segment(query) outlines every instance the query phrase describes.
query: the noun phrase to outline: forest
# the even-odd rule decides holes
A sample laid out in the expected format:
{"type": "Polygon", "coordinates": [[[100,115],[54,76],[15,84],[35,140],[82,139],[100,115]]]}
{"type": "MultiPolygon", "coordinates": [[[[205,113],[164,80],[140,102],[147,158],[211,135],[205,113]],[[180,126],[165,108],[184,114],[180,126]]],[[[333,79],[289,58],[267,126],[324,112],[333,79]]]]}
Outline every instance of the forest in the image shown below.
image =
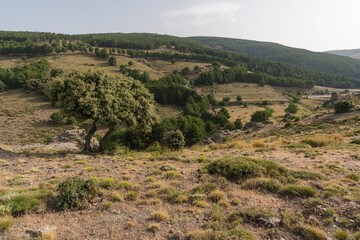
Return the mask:
{"type": "MultiPolygon", "coordinates": [[[[255,44],[237,40],[217,38],[182,38],[166,35],[140,33],[136,34],[113,33],[105,34],[91,34],[73,35],[49,33],[25,32],[12,32],[0,31],[0,55],[13,55],[28,56],[45,55],[77,50],[86,54],[95,52],[96,56],[107,59],[110,54],[125,54],[134,58],[152,58],[168,60],[181,60],[205,62],[218,62],[233,69],[219,73],[218,69],[208,75],[204,74],[194,82],[198,85],[210,85],[214,83],[225,83],[239,81],[259,83],[263,81],[267,84],[278,86],[310,88],[315,85],[346,88],[355,88],[360,86],[360,62],[328,54],[313,53],[307,51],[288,48],[280,49],[265,47],[259,43],[255,44]],[[153,52],[149,50],[158,48],[165,45],[169,51],[153,52]],[[243,69],[241,74],[236,76],[228,73],[238,72],[239,65],[243,69]],[[221,45],[223,50],[207,47],[221,45]],[[177,50],[182,53],[171,53],[171,49],[177,50]],[[291,62],[283,59],[294,58],[291,62]],[[242,48],[251,50],[241,52],[242,48]],[[245,73],[249,70],[253,75],[245,73]],[[262,51],[262,55],[255,52],[262,51]],[[267,53],[274,57],[267,57],[267,53]],[[280,53],[284,56],[277,57],[280,53]]],[[[3,78],[0,81],[5,82],[3,78]]]]}
{"type": "Polygon", "coordinates": [[[315,71],[346,76],[346,77],[360,79],[360,63],[358,60],[347,57],[343,57],[328,53],[314,52],[303,49],[294,48],[275,43],[254,41],[248,40],[226,38],[208,37],[194,37],[188,38],[211,47],[215,47],[233,53],[274,61],[285,63],[315,71]]]}

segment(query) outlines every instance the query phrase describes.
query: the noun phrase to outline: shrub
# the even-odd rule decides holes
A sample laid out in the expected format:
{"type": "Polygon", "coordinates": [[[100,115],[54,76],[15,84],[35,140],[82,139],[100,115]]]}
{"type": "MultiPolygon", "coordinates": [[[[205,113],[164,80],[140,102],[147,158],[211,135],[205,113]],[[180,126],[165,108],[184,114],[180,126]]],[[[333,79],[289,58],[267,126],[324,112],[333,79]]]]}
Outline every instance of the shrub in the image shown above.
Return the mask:
{"type": "Polygon", "coordinates": [[[9,216],[5,216],[0,219],[0,231],[2,231],[2,232],[8,229],[15,223],[15,219],[13,217],[9,216]]]}
{"type": "Polygon", "coordinates": [[[103,203],[102,204],[102,209],[105,210],[109,210],[112,206],[112,202],[105,202],[103,203]]]}
{"type": "Polygon", "coordinates": [[[146,149],[147,152],[157,152],[161,153],[163,149],[162,148],[162,147],[158,141],[157,141],[153,143],[148,147],[146,149]]]}
{"type": "Polygon", "coordinates": [[[225,198],[225,193],[221,191],[217,190],[213,190],[215,191],[210,192],[208,196],[209,200],[216,203],[225,198]]]}
{"type": "Polygon", "coordinates": [[[56,77],[59,76],[65,72],[61,69],[55,69],[57,68],[53,69],[52,69],[50,73],[51,78],[52,77],[56,77]]]}
{"type": "Polygon", "coordinates": [[[243,188],[248,189],[261,189],[274,193],[278,192],[282,187],[282,186],[279,181],[278,181],[274,179],[262,178],[253,178],[255,179],[250,179],[246,180],[242,186],[243,188]]]}
{"type": "Polygon", "coordinates": [[[360,180],[360,177],[358,175],[354,174],[349,174],[345,176],[347,178],[351,180],[356,181],[356,182],[360,180]]]}
{"type": "Polygon", "coordinates": [[[339,229],[335,232],[333,233],[335,234],[333,234],[336,239],[343,240],[347,240],[349,238],[348,233],[343,230],[339,229]]]}
{"type": "Polygon", "coordinates": [[[72,125],[76,123],[76,119],[74,117],[70,117],[66,119],[68,120],[65,122],[69,125],[72,125]]]}
{"type": "Polygon", "coordinates": [[[14,216],[19,215],[26,213],[29,213],[35,210],[40,204],[45,202],[50,199],[51,195],[51,191],[47,190],[40,190],[38,191],[34,191],[12,192],[6,192],[4,196],[3,194],[0,200],[1,205],[4,206],[3,213],[7,213],[11,212],[14,216]]]}
{"type": "Polygon", "coordinates": [[[327,238],[324,232],[318,228],[307,225],[296,225],[294,228],[294,233],[304,237],[305,240],[326,240],[327,238]]]}
{"type": "Polygon", "coordinates": [[[356,232],[354,235],[354,239],[356,240],[360,240],[360,231],[356,232]]]}
{"type": "Polygon", "coordinates": [[[287,186],[283,189],[283,193],[289,195],[300,197],[312,197],[316,195],[317,193],[317,192],[314,188],[307,186],[305,186],[293,184],[287,186]]]}
{"type": "Polygon", "coordinates": [[[98,195],[98,190],[96,182],[92,180],[84,180],[78,177],[71,177],[73,178],[68,178],[62,182],[58,186],[58,191],[59,193],[56,199],[56,207],[60,210],[75,208],[82,208],[86,206],[92,199],[98,195]]]}
{"type": "Polygon", "coordinates": [[[262,110],[264,111],[257,111],[252,114],[251,119],[252,122],[264,122],[268,120],[272,115],[272,113],[271,112],[267,110],[262,110]]]}
{"type": "Polygon", "coordinates": [[[6,84],[0,80],[0,92],[5,91],[6,87],[6,84]]]}
{"type": "Polygon", "coordinates": [[[116,192],[111,192],[109,196],[109,199],[112,201],[117,201],[122,202],[124,199],[124,197],[122,193],[116,192]]]}
{"type": "Polygon", "coordinates": [[[169,220],[167,219],[169,218],[167,213],[162,211],[157,211],[159,212],[154,212],[152,215],[152,219],[155,221],[160,222],[165,220],[169,220]]]}
{"type": "Polygon", "coordinates": [[[234,123],[236,129],[242,129],[243,128],[243,124],[241,119],[239,118],[237,118],[234,123]]]}
{"type": "Polygon", "coordinates": [[[360,144],[360,139],[356,139],[354,140],[353,140],[349,143],[356,144],[360,144]]]}
{"type": "Polygon", "coordinates": [[[55,113],[51,114],[50,118],[53,123],[57,124],[61,123],[64,118],[64,116],[59,112],[53,112],[55,113]]]}
{"type": "Polygon", "coordinates": [[[166,134],[163,139],[163,145],[164,145],[169,148],[174,150],[178,150],[182,149],[185,145],[185,139],[183,133],[179,130],[175,130],[177,131],[171,131],[166,134]]]}
{"type": "Polygon", "coordinates": [[[308,144],[313,147],[321,147],[326,146],[330,144],[338,144],[342,142],[343,142],[343,138],[341,135],[335,134],[333,135],[328,136],[326,135],[320,135],[309,138],[304,139],[302,142],[308,144]]]}
{"type": "Polygon", "coordinates": [[[148,227],[147,225],[147,230],[151,232],[155,232],[154,233],[159,230],[161,229],[160,225],[156,223],[149,223],[148,227]]]}
{"type": "Polygon", "coordinates": [[[334,105],[335,114],[345,113],[350,111],[354,106],[353,102],[348,100],[343,100],[339,102],[334,105]]]}
{"type": "Polygon", "coordinates": [[[114,185],[116,181],[112,178],[107,178],[103,180],[100,185],[101,185],[101,187],[105,188],[109,188],[113,186],[114,185]]]}
{"type": "Polygon", "coordinates": [[[297,113],[299,109],[298,110],[298,106],[293,103],[290,103],[289,105],[285,110],[286,113],[290,113],[295,114],[297,113]]]}
{"type": "Polygon", "coordinates": [[[118,184],[119,188],[121,188],[127,190],[131,190],[132,188],[132,184],[130,182],[126,181],[122,181],[118,184]]]}
{"type": "Polygon", "coordinates": [[[255,238],[252,232],[249,232],[251,231],[235,228],[231,230],[231,234],[239,238],[240,239],[251,240],[255,239],[255,238]]]}
{"type": "Polygon", "coordinates": [[[224,158],[215,160],[210,163],[205,167],[210,174],[216,174],[224,177],[230,180],[236,180],[234,181],[244,180],[249,178],[260,177],[269,177],[277,179],[283,182],[293,182],[294,179],[290,171],[286,168],[282,166],[277,163],[266,160],[260,159],[255,159],[247,157],[238,157],[236,158],[224,158]]]}
{"type": "Polygon", "coordinates": [[[172,171],[168,171],[165,173],[165,177],[168,179],[172,179],[181,178],[182,176],[182,174],[178,172],[172,171]]]}
{"type": "Polygon", "coordinates": [[[116,66],[117,62],[116,58],[112,56],[112,58],[111,56],[108,60],[109,65],[112,66],[116,66]]]}
{"type": "Polygon", "coordinates": [[[129,200],[134,201],[138,199],[139,195],[139,193],[134,191],[129,192],[126,196],[126,199],[129,200]]]}
{"type": "Polygon", "coordinates": [[[129,66],[132,66],[133,64],[132,60],[131,62],[130,60],[128,63],[129,66]]]}
{"type": "Polygon", "coordinates": [[[295,178],[303,179],[308,180],[320,180],[324,178],[323,175],[322,175],[318,173],[309,172],[305,171],[293,171],[292,173],[295,178]]]}

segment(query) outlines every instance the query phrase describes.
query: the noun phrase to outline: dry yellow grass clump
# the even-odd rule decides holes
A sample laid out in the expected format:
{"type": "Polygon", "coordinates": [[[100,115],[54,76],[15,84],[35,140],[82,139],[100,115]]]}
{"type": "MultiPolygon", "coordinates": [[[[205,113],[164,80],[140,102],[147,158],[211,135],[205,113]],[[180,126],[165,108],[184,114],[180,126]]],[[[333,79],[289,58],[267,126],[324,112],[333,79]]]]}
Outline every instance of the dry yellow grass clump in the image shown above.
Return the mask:
{"type": "Polygon", "coordinates": [[[329,145],[333,145],[342,143],[344,140],[342,135],[340,134],[334,134],[330,135],[320,135],[304,139],[303,142],[313,147],[323,147],[329,145]]]}

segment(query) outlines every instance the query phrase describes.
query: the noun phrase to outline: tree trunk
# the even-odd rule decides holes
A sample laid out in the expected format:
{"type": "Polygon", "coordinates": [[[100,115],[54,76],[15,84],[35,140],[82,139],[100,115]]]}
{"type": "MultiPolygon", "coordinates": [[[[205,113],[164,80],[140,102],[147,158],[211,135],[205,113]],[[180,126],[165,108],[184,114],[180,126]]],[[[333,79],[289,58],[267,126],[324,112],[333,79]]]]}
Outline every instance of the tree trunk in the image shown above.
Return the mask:
{"type": "Polygon", "coordinates": [[[114,127],[109,127],[108,131],[106,133],[102,139],[101,138],[99,150],[102,151],[103,151],[104,144],[111,134],[111,133],[115,132],[113,131],[117,129],[114,127]]]}
{"type": "Polygon", "coordinates": [[[85,143],[84,150],[90,152],[92,152],[91,144],[91,140],[97,129],[96,122],[93,122],[92,127],[88,133],[85,139],[85,143]]]}

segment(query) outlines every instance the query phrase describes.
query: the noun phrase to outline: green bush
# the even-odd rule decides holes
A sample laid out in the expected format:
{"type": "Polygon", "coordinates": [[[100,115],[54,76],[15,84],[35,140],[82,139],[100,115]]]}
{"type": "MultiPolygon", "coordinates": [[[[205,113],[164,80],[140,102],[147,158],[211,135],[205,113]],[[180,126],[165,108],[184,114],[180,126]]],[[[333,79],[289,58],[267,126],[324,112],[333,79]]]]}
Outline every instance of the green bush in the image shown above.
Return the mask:
{"type": "Polygon", "coordinates": [[[8,229],[15,223],[15,219],[13,217],[9,216],[5,216],[1,218],[0,219],[0,232],[3,232],[8,229]]]}
{"type": "Polygon", "coordinates": [[[243,188],[248,189],[261,189],[274,193],[278,192],[282,187],[282,186],[279,181],[273,179],[259,178],[255,178],[253,179],[248,179],[242,186],[243,188]]]}
{"type": "Polygon", "coordinates": [[[299,110],[297,105],[292,102],[292,103],[289,104],[289,105],[285,110],[286,113],[296,114],[298,111],[299,110]]]}
{"type": "Polygon", "coordinates": [[[76,121],[75,117],[71,117],[67,118],[66,122],[68,125],[72,125],[76,123],[76,121]]]}
{"type": "Polygon", "coordinates": [[[6,84],[0,80],[0,92],[5,91],[6,87],[6,84]]]}
{"type": "Polygon", "coordinates": [[[349,237],[348,233],[346,231],[339,229],[335,232],[334,231],[334,236],[336,239],[343,240],[347,240],[349,237]]]}
{"type": "Polygon", "coordinates": [[[236,129],[242,129],[243,128],[243,124],[241,119],[239,118],[237,118],[234,123],[236,129]]]}
{"type": "Polygon", "coordinates": [[[177,131],[171,131],[167,133],[164,137],[162,141],[165,146],[169,148],[174,150],[178,150],[182,149],[185,145],[185,139],[181,131],[179,130],[175,130],[177,131]]]}
{"type": "Polygon", "coordinates": [[[249,178],[262,177],[268,177],[277,179],[282,182],[293,182],[294,178],[292,175],[291,171],[275,162],[270,161],[261,159],[255,159],[247,157],[227,158],[228,157],[216,160],[215,160],[210,163],[205,167],[210,174],[216,174],[224,177],[230,180],[236,180],[234,181],[244,180],[249,178]]]}
{"type": "Polygon", "coordinates": [[[53,123],[57,124],[61,123],[64,118],[64,116],[59,112],[53,112],[55,113],[51,114],[50,118],[53,123]]]}
{"type": "Polygon", "coordinates": [[[305,186],[293,184],[287,186],[283,189],[283,193],[289,195],[300,197],[312,197],[316,195],[317,193],[317,192],[314,188],[307,186],[305,186]]]}
{"type": "Polygon", "coordinates": [[[349,174],[345,176],[347,178],[357,182],[358,180],[359,182],[360,178],[358,175],[354,174],[349,174]]]}
{"type": "Polygon", "coordinates": [[[360,144],[360,139],[354,139],[356,140],[352,140],[351,143],[354,144],[360,144]]]}
{"type": "Polygon", "coordinates": [[[303,237],[306,240],[326,240],[327,238],[324,232],[318,228],[306,225],[296,225],[294,228],[294,233],[299,235],[303,237]]]}
{"type": "Polygon", "coordinates": [[[104,188],[109,188],[113,186],[114,184],[115,186],[116,181],[112,178],[106,178],[101,182],[100,186],[104,188]]]}
{"type": "Polygon", "coordinates": [[[252,122],[264,122],[268,120],[272,115],[271,111],[265,110],[261,111],[257,111],[252,114],[251,119],[252,122]]]}
{"type": "Polygon", "coordinates": [[[71,177],[73,178],[68,178],[59,184],[57,189],[58,191],[58,195],[56,199],[56,207],[60,210],[76,208],[82,208],[86,207],[91,200],[98,195],[98,187],[96,182],[92,180],[84,180],[78,177],[71,177]]]}
{"type": "Polygon", "coordinates": [[[116,66],[117,62],[116,58],[112,56],[112,58],[111,56],[108,60],[109,65],[112,66],[116,66]]]}
{"type": "Polygon", "coordinates": [[[295,178],[303,179],[308,180],[320,180],[324,178],[323,175],[322,175],[318,173],[309,172],[305,171],[293,171],[292,173],[295,178]]]}
{"type": "Polygon", "coordinates": [[[350,111],[350,110],[355,107],[354,106],[353,102],[348,100],[343,100],[339,102],[334,105],[335,114],[345,113],[350,111]]]}
{"type": "Polygon", "coordinates": [[[10,210],[13,215],[19,215],[32,212],[32,211],[36,210],[39,205],[49,200],[51,197],[52,192],[48,190],[40,190],[38,191],[33,191],[11,192],[7,192],[3,193],[1,197],[0,204],[6,206],[10,210]]]}

